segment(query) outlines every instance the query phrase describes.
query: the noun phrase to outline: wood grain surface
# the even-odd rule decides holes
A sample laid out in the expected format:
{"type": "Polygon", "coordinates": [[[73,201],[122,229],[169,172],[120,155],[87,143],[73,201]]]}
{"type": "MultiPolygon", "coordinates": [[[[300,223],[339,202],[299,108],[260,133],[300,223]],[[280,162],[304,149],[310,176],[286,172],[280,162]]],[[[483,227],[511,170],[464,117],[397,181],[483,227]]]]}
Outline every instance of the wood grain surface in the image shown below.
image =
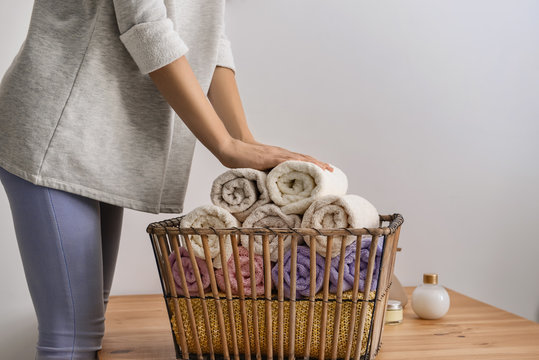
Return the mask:
{"type": "Polygon", "coordinates": [[[529,359],[539,360],[539,324],[448,289],[451,303],[450,310],[443,318],[435,320],[424,320],[417,317],[411,308],[411,294],[414,287],[405,287],[406,292],[409,296],[409,302],[405,309],[403,323],[396,325],[385,325],[382,337],[382,346],[376,360],[429,359],[441,360],[456,359],[481,359],[498,360],[529,359]]]}
{"type": "MultiPolygon", "coordinates": [[[[410,301],[404,310],[404,323],[397,325],[385,325],[382,337],[382,347],[376,359],[381,360],[464,359],[515,360],[520,359],[539,360],[539,324],[448,289],[451,300],[450,311],[440,320],[421,320],[413,313],[410,301]]],[[[111,296],[106,315],[106,330],[102,349],[99,353],[100,360],[140,359],[171,360],[175,359],[175,355],[171,331],[163,297],[159,295],[141,295],[111,296]]],[[[406,292],[410,295],[414,288],[406,287],[406,292]]]]}

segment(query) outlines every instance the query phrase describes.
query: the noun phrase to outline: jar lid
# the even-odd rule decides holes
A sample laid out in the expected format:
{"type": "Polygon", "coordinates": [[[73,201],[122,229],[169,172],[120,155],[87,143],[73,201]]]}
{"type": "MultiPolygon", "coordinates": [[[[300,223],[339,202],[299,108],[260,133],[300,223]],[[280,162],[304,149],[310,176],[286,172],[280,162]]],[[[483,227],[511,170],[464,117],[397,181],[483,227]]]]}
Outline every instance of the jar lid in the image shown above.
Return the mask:
{"type": "Polygon", "coordinates": [[[434,285],[438,284],[438,274],[434,273],[425,273],[423,276],[423,283],[426,284],[434,284],[434,285]]]}
{"type": "Polygon", "coordinates": [[[402,305],[400,301],[398,300],[388,300],[387,305],[387,309],[390,310],[398,310],[402,309],[402,305]]]}

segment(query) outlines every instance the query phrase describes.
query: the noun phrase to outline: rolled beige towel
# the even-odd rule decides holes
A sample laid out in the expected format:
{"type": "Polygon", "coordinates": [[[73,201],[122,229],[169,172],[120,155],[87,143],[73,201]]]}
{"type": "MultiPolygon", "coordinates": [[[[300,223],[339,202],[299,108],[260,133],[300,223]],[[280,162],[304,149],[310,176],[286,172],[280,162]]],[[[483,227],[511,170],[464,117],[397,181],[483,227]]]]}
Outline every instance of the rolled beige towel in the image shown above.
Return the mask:
{"type": "MultiPolygon", "coordinates": [[[[239,227],[240,223],[231,213],[220,207],[213,205],[204,205],[194,209],[183,217],[180,222],[180,227],[209,228],[222,228],[239,227]]],[[[214,268],[222,268],[222,263],[220,253],[219,239],[217,235],[208,235],[208,243],[209,251],[213,264],[214,268]]],[[[195,256],[205,259],[205,255],[201,236],[197,235],[191,235],[190,239],[195,256]]],[[[225,239],[225,257],[228,261],[232,253],[231,241],[228,235],[225,239]]]]}
{"type": "Polygon", "coordinates": [[[347,192],[348,183],[346,175],[339,169],[332,165],[335,171],[324,170],[317,165],[310,162],[293,160],[289,160],[278,165],[269,172],[267,178],[267,186],[270,198],[275,204],[279,205],[284,213],[289,214],[303,214],[313,201],[318,198],[325,195],[343,195],[347,192]]]}
{"type": "MultiPolygon", "coordinates": [[[[255,209],[246,219],[241,226],[246,228],[257,227],[265,227],[267,226],[275,228],[300,227],[301,223],[301,219],[298,215],[292,214],[285,214],[276,204],[266,204],[255,209]]],[[[270,257],[271,261],[278,261],[278,237],[275,235],[269,235],[269,239],[270,257]]],[[[263,239],[262,235],[254,235],[254,250],[256,254],[263,255],[263,239]]],[[[288,234],[283,240],[284,251],[288,250],[291,245],[292,236],[288,234]]],[[[241,240],[242,244],[245,248],[249,248],[249,235],[241,235],[241,240]]],[[[301,244],[302,240],[303,239],[299,239],[301,244]]]]}
{"type": "MultiPolygon", "coordinates": [[[[305,212],[303,216],[301,227],[308,228],[375,228],[379,227],[379,214],[375,207],[367,200],[360,196],[351,194],[341,196],[329,195],[316,199],[305,212]]],[[[346,247],[355,240],[356,236],[334,236],[331,257],[339,256],[342,239],[344,238],[346,247]]],[[[327,236],[317,236],[313,237],[316,239],[316,251],[323,256],[326,256],[327,246],[327,236]]],[[[312,237],[306,236],[304,240],[310,246],[312,237]]]]}
{"type": "Polygon", "coordinates": [[[260,206],[270,202],[269,195],[266,186],[266,173],[255,169],[247,168],[241,168],[237,169],[231,169],[218,176],[213,182],[210,195],[212,203],[227,210],[231,213],[240,221],[244,221],[250,213],[260,206]]]}

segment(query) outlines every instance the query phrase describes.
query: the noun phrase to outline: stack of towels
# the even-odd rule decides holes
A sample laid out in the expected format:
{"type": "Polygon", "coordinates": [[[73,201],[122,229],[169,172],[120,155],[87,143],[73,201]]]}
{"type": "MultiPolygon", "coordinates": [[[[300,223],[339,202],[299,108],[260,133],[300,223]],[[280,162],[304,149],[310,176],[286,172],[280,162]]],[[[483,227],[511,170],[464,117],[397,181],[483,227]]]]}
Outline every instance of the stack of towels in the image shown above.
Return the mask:
{"type": "MultiPolygon", "coordinates": [[[[375,228],[379,226],[379,215],[375,207],[363,197],[347,193],[348,183],[346,176],[341,170],[332,165],[334,172],[324,170],[310,162],[292,160],[283,162],[267,173],[262,171],[247,168],[227,170],[213,181],[210,197],[213,204],[201,206],[188,213],[181,221],[180,227],[220,228],[241,227],[268,227],[281,228],[285,227],[322,228],[375,228]]],[[[360,244],[356,244],[355,236],[334,236],[331,252],[327,249],[327,236],[301,238],[297,248],[296,297],[308,297],[310,290],[310,242],[316,242],[316,292],[321,290],[326,259],[331,260],[330,283],[330,292],[336,293],[341,244],[345,242],[346,249],[344,263],[343,292],[353,287],[355,262],[360,260],[359,290],[364,291],[371,236],[363,236],[360,244]],[[356,259],[356,246],[360,246],[360,258],[356,259]]],[[[193,234],[190,238],[205,292],[210,288],[208,267],[213,266],[219,288],[225,292],[225,283],[222,258],[227,259],[226,263],[233,295],[238,293],[237,277],[230,239],[225,239],[224,258],[219,245],[219,238],[215,235],[208,235],[208,243],[211,265],[205,261],[205,253],[200,236],[193,234]]],[[[248,246],[250,237],[242,235],[239,251],[241,277],[245,295],[264,294],[263,257],[262,235],[254,235],[255,269],[255,290],[250,277],[248,246]]],[[[199,291],[192,264],[186,249],[180,247],[180,254],[189,292],[195,296],[199,291]]],[[[291,235],[284,239],[284,291],[286,298],[290,297],[291,235]]],[[[278,285],[278,237],[271,235],[269,241],[273,285],[278,285]]],[[[384,237],[378,240],[371,290],[376,289],[384,237]]],[[[177,265],[173,265],[173,273],[179,294],[183,294],[177,265]]],[[[172,252],[169,258],[171,264],[176,264],[176,254],[172,252]]]]}

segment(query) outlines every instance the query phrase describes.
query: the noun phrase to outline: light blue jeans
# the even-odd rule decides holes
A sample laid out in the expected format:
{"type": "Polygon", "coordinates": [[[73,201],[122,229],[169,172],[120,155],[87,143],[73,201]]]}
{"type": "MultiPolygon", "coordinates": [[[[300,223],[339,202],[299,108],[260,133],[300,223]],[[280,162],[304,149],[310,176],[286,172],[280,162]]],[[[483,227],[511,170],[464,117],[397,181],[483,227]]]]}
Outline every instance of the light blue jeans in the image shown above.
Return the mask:
{"type": "Polygon", "coordinates": [[[96,359],[104,333],[104,318],[116,263],[123,217],[123,208],[71,193],[36,185],[10,173],[0,167],[0,177],[10,204],[18,245],[29,290],[37,317],[39,337],[36,347],[36,359],[96,359]]]}

